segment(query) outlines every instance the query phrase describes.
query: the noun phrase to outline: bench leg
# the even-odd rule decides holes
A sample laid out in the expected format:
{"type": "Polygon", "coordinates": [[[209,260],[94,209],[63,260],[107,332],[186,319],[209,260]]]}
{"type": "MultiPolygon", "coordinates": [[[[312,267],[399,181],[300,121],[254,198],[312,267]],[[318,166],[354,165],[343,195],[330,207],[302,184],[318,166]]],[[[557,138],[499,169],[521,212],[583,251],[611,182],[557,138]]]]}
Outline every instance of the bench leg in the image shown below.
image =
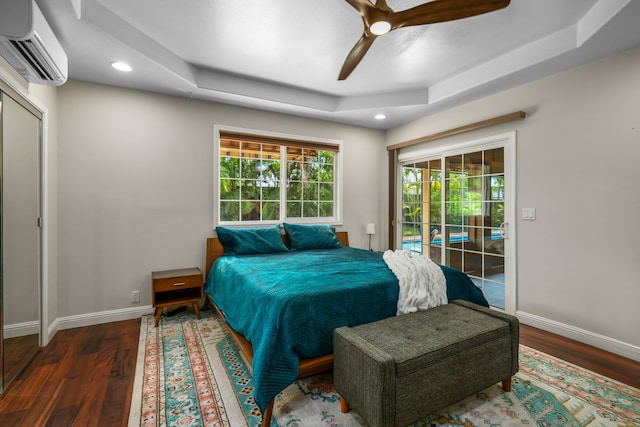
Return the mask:
{"type": "Polygon", "coordinates": [[[271,400],[267,407],[265,409],[265,413],[263,414],[262,427],[268,427],[271,425],[271,421],[274,402],[274,400],[271,400]]]}
{"type": "Polygon", "coordinates": [[[510,392],[511,390],[511,385],[512,381],[511,377],[502,381],[502,387],[505,392],[510,392]]]}
{"type": "Polygon", "coordinates": [[[341,411],[343,413],[348,413],[349,411],[349,405],[347,401],[341,395],[340,399],[341,411]]]}

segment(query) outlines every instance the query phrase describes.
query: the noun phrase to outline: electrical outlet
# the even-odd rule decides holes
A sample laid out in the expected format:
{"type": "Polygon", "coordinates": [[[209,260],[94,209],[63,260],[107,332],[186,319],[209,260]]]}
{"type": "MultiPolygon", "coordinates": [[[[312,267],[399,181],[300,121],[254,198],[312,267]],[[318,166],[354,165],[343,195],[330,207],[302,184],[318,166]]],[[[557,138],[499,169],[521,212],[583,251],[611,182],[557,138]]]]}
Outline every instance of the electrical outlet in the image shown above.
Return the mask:
{"type": "Polygon", "coordinates": [[[139,291],[135,290],[137,291],[132,291],[131,296],[131,302],[136,303],[140,302],[140,291],[139,291]]]}

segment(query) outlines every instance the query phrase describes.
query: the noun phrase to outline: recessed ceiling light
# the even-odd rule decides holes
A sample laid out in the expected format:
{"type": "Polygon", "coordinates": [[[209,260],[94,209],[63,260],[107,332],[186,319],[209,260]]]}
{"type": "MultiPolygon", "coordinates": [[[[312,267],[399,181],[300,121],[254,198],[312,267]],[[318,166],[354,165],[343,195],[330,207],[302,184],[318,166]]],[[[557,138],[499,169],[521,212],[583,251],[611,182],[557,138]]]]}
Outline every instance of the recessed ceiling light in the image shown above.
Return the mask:
{"type": "Polygon", "coordinates": [[[125,72],[129,72],[132,71],[132,67],[129,65],[123,62],[111,62],[111,64],[110,65],[115,69],[119,71],[125,72]]]}
{"type": "Polygon", "coordinates": [[[379,21],[374,23],[370,26],[370,30],[373,34],[377,35],[381,35],[385,34],[390,31],[391,27],[390,23],[389,23],[385,21],[379,21]]]}
{"type": "Polygon", "coordinates": [[[387,116],[384,114],[381,113],[377,114],[373,117],[377,120],[382,120],[386,119],[387,116]]]}

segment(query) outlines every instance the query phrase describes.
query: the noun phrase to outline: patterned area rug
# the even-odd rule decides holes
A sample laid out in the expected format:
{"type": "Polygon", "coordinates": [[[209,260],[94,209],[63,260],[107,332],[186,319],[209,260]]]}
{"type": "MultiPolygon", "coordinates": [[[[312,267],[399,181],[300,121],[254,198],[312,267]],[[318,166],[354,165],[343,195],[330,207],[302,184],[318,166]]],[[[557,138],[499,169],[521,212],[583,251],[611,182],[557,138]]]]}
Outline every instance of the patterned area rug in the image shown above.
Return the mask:
{"type": "MultiPolygon", "coordinates": [[[[209,311],[198,321],[192,313],[163,318],[159,327],[155,329],[153,316],[143,316],[129,426],[261,426],[261,415],[252,398],[252,377],[221,320],[209,311]]],[[[505,393],[497,384],[415,424],[415,426],[461,426],[468,427],[491,426],[640,426],[640,390],[633,388],[528,348],[521,345],[520,358],[520,372],[513,378],[512,393],[505,393]]],[[[272,426],[362,426],[366,425],[356,413],[341,414],[339,399],[333,388],[331,373],[298,380],[276,397],[272,426]]]]}

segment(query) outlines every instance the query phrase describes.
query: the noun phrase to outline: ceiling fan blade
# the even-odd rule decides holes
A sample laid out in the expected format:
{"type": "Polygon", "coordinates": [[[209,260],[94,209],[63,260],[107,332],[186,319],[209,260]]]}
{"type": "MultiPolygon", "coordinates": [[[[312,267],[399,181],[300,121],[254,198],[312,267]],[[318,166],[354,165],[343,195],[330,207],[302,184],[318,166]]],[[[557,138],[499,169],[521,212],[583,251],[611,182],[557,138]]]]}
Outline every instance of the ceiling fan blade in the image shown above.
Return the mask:
{"type": "Polygon", "coordinates": [[[393,10],[387,5],[386,0],[376,0],[375,7],[377,9],[384,12],[388,12],[393,13],[393,10]]]}
{"type": "Polygon", "coordinates": [[[402,27],[429,24],[451,21],[470,17],[499,10],[506,7],[510,4],[510,0],[436,0],[402,11],[395,13],[392,17],[392,25],[394,29],[402,27]]]}
{"type": "Polygon", "coordinates": [[[352,49],[348,55],[339,74],[338,80],[344,80],[347,78],[360,62],[376,38],[374,35],[369,35],[366,31],[352,49]]]}
{"type": "Polygon", "coordinates": [[[370,26],[377,21],[383,20],[387,20],[389,15],[393,13],[393,10],[386,4],[386,0],[377,0],[375,6],[371,2],[370,0],[346,0],[350,5],[356,9],[363,19],[365,26],[365,31],[367,31],[370,26]]]}
{"type": "Polygon", "coordinates": [[[348,3],[358,11],[361,16],[365,16],[367,14],[370,9],[374,8],[373,4],[368,0],[346,0],[347,4],[348,3]]]}

